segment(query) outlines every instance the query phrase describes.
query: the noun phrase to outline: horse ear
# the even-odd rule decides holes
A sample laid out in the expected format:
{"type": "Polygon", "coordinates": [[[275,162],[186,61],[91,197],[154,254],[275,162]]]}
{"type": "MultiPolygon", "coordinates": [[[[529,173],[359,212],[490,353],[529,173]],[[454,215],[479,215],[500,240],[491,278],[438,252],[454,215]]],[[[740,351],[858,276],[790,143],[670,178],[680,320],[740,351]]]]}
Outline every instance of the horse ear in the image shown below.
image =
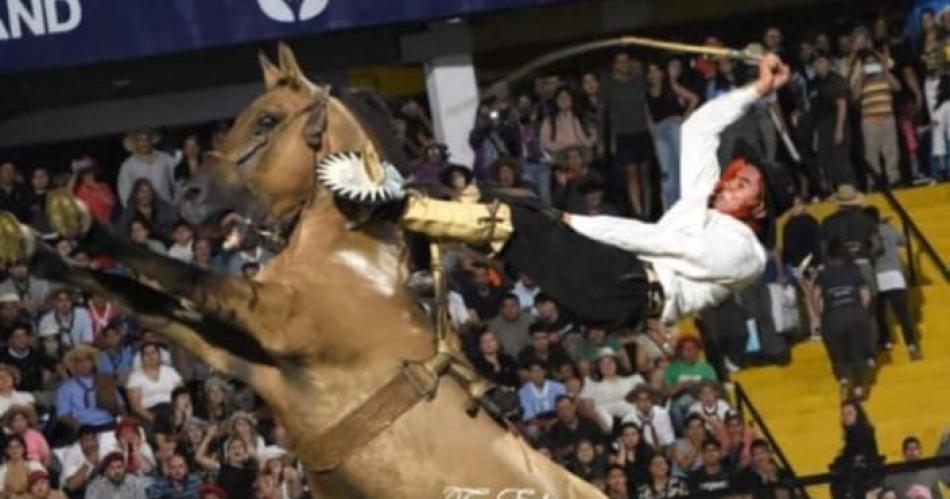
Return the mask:
{"type": "Polygon", "coordinates": [[[288,45],[282,42],[278,46],[279,67],[284,77],[297,84],[302,88],[312,90],[317,87],[307,79],[300,67],[293,52],[288,45]]]}
{"type": "Polygon", "coordinates": [[[278,84],[282,77],[280,69],[275,65],[271,61],[263,52],[259,52],[258,56],[267,90],[274,88],[278,84]]]}

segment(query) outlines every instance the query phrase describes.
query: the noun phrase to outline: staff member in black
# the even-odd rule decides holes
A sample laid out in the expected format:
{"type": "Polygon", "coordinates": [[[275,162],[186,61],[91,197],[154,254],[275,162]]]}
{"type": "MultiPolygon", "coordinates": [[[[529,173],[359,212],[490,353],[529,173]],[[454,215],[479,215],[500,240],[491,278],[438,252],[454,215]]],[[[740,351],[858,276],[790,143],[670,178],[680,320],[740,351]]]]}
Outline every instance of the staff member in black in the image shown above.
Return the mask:
{"type": "Polygon", "coordinates": [[[870,324],[868,308],[871,300],[871,295],[865,280],[852,259],[844,243],[838,239],[833,239],[828,243],[826,265],[816,280],[817,305],[822,315],[822,333],[824,342],[833,366],[833,372],[841,384],[842,399],[863,398],[865,377],[869,368],[870,343],[868,339],[870,324]]]}

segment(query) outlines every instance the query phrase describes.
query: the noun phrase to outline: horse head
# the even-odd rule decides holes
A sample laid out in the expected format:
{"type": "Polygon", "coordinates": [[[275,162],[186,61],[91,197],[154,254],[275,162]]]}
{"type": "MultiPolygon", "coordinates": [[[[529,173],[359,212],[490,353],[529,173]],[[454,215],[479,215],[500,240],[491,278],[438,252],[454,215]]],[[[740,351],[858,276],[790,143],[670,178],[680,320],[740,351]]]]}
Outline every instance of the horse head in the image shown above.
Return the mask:
{"type": "Polygon", "coordinates": [[[384,177],[377,140],[355,113],[339,99],[331,95],[329,86],[316,84],[306,77],[290,48],[281,42],[277,66],[261,53],[260,58],[266,91],[238,116],[218,149],[209,153],[202,166],[183,189],[182,214],[192,224],[216,223],[225,213],[237,213],[251,225],[285,231],[290,228],[302,209],[315,200],[330,195],[316,180],[315,167],[328,155],[341,152],[358,152],[366,176],[378,182],[384,177]]]}

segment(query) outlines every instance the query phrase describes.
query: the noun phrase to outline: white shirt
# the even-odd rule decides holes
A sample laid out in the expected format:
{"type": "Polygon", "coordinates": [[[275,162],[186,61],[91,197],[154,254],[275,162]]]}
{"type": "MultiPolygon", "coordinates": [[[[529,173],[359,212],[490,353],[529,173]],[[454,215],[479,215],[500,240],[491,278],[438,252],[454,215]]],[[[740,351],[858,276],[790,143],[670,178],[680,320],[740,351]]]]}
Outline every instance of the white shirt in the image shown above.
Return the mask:
{"type": "Polygon", "coordinates": [[[133,154],[124,161],[120,167],[117,182],[118,199],[124,208],[127,204],[135,181],[143,177],[149,180],[156,195],[167,203],[174,204],[174,185],[173,174],[176,163],[173,157],[161,151],[154,150],[151,156],[143,157],[133,154]]]}
{"type": "Polygon", "coordinates": [[[69,346],[74,346],[80,344],[91,344],[94,340],[94,333],[92,321],[90,316],[88,310],[82,307],[73,307],[72,312],[71,322],[64,323],[59,321],[54,311],[48,312],[41,318],[38,329],[40,337],[47,337],[52,335],[43,333],[47,331],[60,330],[64,331],[68,328],[69,334],[69,338],[63,338],[65,344],[69,346]]]}
{"type": "Polygon", "coordinates": [[[631,413],[622,419],[622,423],[631,422],[635,424],[641,429],[642,435],[646,442],[656,447],[665,447],[671,444],[675,441],[675,436],[669,414],[667,410],[659,406],[654,405],[649,415],[641,415],[638,410],[631,413]],[[659,442],[654,442],[654,433],[656,434],[656,438],[659,442]],[[648,430],[651,425],[654,431],[648,430]]]}
{"type": "Polygon", "coordinates": [[[185,262],[190,263],[193,261],[193,249],[191,244],[181,245],[174,243],[168,250],[168,256],[175,259],[185,262]]]}
{"type": "Polygon", "coordinates": [[[26,392],[15,391],[8,397],[0,396],[0,416],[3,416],[13,405],[30,406],[34,406],[35,402],[34,396],[30,393],[26,392]]]}
{"type": "Polygon", "coordinates": [[[717,417],[720,421],[724,422],[727,415],[731,408],[728,403],[721,399],[717,399],[715,405],[712,407],[706,407],[699,401],[694,402],[689,408],[689,414],[697,414],[717,417]]]}
{"type": "Polygon", "coordinates": [[[734,218],[709,207],[709,198],[720,176],[717,152],[722,130],[738,119],[760,96],[751,86],[730,92],[709,102],[696,111],[682,126],[680,168],[682,198],[655,224],[617,217],[572,215],[569,223],[575,231],[592,239],[632,252],[653,265],[666,299],[662,317],[668,323],[723,301],[733,292],[738,291],[763,272],[767,258],[765,251],[751,228],[734,218]]]}
{"type": "Polygon", "coordinates": [[[126,385],[129,388],[137,388],[141,390],[141,405],[145,408],[149,408],[161,403],[169,403],[171,400],[171,394],[174,389],[182,383],[181,376],[172,368],[161,364],[159,371],[159,377],[155,380],[151,379],[141,370],[136,370],[132,371],[126,385]]]}
{"type": "MultiPolygon", "coordinates": [[[[86,457],[83,453],[79,441],[63,449],[61,460],[62,460],[62,480],[64,481],[72,477],[87,461],[86,457]]],[[[104,457],[106,455],[100,452],[100,455],[104,457]]],[[[93,466],[99,463],[89,463],[93,466]]]]}
{"type": "Polygon", "coordinates": [[[590,399],[598,406],[611,404],[625,401],[626,396],[637,386],[645,382],[639,374],[629,376],[619,376],[612,380],[608,380],[596,381],[589,379],[585,382],[583,389],[580,394],[580,397],[590,399]]]}

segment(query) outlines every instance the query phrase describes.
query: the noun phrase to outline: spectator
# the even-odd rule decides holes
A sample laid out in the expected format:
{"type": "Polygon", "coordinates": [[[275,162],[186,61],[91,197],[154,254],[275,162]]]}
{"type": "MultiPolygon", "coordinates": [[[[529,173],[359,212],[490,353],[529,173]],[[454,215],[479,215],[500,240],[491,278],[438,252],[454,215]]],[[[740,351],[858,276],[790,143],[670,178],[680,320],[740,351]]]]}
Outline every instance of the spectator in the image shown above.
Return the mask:
{"type": "MultiPolygon", "coordinates": [[[[258,432],[257,427],[257,420],[253,415],[247,412],[238,410],[233,412],[230,416],[228,422],[228,440],[236,439],[241,440],[245,443],[246,452],[248,456],[254,458],[263,451],[266,446],[265,442],[258,432]]],[[[227,440],[225,443],[225,449],[227,449],[227,440]]],[[[214,432],[209,430],[209,434],[214,432]]]]}
{"type": "Polygon", "coordinates": [[[19,369],[9,364],[0,364],[0,417],[3,417],[10,408],[19,405],[32,406],[36,403],[34,396],[28,392],[17,391],[16,386],[21,382],[21,375],[19,369]]]}
{"type": "Polygon", "coordinates": [[[144,219],[136,218],[131,221],[128,236],[131,241],[161,255],[166,255],[167,251],[165,245],[159,240],[152,237],[152,233],[147,222],[144,219]]]}
{"type": "Polygon", "coordinates": [[[94,343],[94,333],[91,318],[87,309],[74,305],[69,289],[59,288],[50,294],[51,310],[42,317],[39,323],[40,338],[47,354],[53,357],[60,358],[68,350],[76,345],[90,344],[94,343]]]}
{"type": "Polygon", "coordinates": [[[31,333],[32,329],[29,323],[18,323],[12,330],[6,347],[0,350],[0,363],[11,366],[16,369],[20,376],[16,386],[19,390],[35,394],[43,390],[46,380],[51,379],[56,367],[55,361],[45,355],[42,351],[32,347],[33,341],[31,333]]]}
{"type": "Polygon", "coordinates": [[[558,343],[565,337],[573,332],[574,327],[569,318],[562,314],[558,305],[550,296],[542,292],[535,296],[535,308],[537,311],[537,320],[549,324],[552,329],[553,335],[549,339],[551,342],[558,343]]]}
{"type": "Polygon", "coordinates": [[[940,78],[927,81],[928,88],[933,84],[933,96],[927,99],[935,104],[930,108],[932,127],[931,137],[932,145],[932,151],[931,155],[935,163],[936,170],[933,176],[938,179],[942,174],[943,181],[950,179],[950,165],[947,161],[947,144],[950,139],[950,78],[946,76],[940,78]]]}
{"type": "Polygon", "coordinates": [[[638,499],[665,499],[681,497],[689,497],[689,489],[686,483],[679,478],[670,476],[670,465],[666,456],[661,453],[657,453],[651,457],[648,469],[649,475],[647,482],[639,487],[637,495],[638,499]]]}
{"type": "Polygon", "coordinates": [[[42,471],[32,471],[28,478],[28,490],[30,499],[67,499],[65,495],[60,491],[51,489],[49,473],[42,471]]]}
{"type": "Polygon", "coordinates": [[[23,220],[40,233],[48,233],[50,230],[49,221],[46,215],[46,197],[50,184],[50,177],[48,169],[42,166],[37,166],[31,172],[29,189],[30,199],[30,217],[25,220],[23,220]]]}
{"type": "Polygon", "coordinates": [[[810,106],[811,118],[817,139],[817,165],[828,184],[813,185],[812,196],[824,196],[831,189],[835,189],[841,184],[855,184],[854,173],[850,164],[850,126],[847,121],[849,90],[848,82],[840,75],[832,71],[830,55],[824,52],[817,52],[813,61],[815,77],[810,106]]]}
{"type": "Polygon", "coordinates": [[[632,497],[629,492],[630,488],[627,477],[622,467],[618,465],[610,465],[607,469],[604,490],[609,499],[629,499],[632,497]]]}
{"type": "Polygon", "coordinates": [[[135,415],[151,425],[159,415],[167,414],[170,410],[171,394],[176,388],[182,384],[182,379],[175,369],[162,363],[160,344],[150,342],[146,342],[139,347],[142,363],[141,368],[134,369],[131,373],[126,384],[130,407],[135,415]]]}
{"type": "Polygon", "coordinates": [[[548,373],[557,373],[562,365],[571,364],[570,358],[561,346],[551,340],[556,334],[554,327],[546,322],[537,321],[530,326],[531,343],[520,351],[518,355],[518,363],[522,366],[526,366],[534,362],[542,363],[548,373]]]}
{"type": "Polygon", "coordinates": [[[614,418],[623,419],[635,412],[635,407],[626,400],[626,396],[638,386],[644,383],[644,379],[638,374],[627,376],[621,376],[618,372],[619,357],[616,351],[609,347],[605,347],[600,350],[596,360],[597,372],[598,376],[596,380],[586,380],[581,397],[593,400],[602,419],[608,422],[612,422],[614,418]]]}
{"type": "MultiPolygon", "coordinates": [[[[193,417],[186,420],[182,426],[181,432],[177,435],[177,439],[172,453],[178,453],[185,457],[189,467],[197,469],[198,465],[196,459],[198,450],[205,437],[209,427],[208,423],[198,418],[193,417]]],[[[168,437],[162,437],[162,445],[172,440],[168,437]]],[[[167,457],[160,460],[164,463],[167,457]]]]}
{"type": "Polygon", "coordinates": [[[519,387],[518,367],[514,359],[500,348],[498,338],[492,330],[485,330],[478,336],[478,353],[472,360],[473,365],[479,374],[495,384],[515,388],[519,387]]]}
{"type": "Polygon", "coordinates": [[[85,495],[85,499],[111,499],[115,498],[128,499],[146,499],[146,485],[144,479],[127,469],[125,458],[121,452],[111,452],[104,457],[100,465],[102,472],[88,486],[85,495]]]}
{"type": "Polygon", "coordinates": [[[654,451],[645,441],[639,428],[634,423],[628,422],[620,425],[617,439],[613,445],[613,452],[610,458],[612,464],[622,467],[627,479],[628,485],[632,488],[636,488],[646,483],[649,476],[648,468],[650,459],[654,451]]]}
{"type": "Polygon", "coordinates": [[[735,413],[730,413],[726,418],[725,424],[727,432],[723,447],[725,465],[728,471],[733,472],[745,468],[751,463],[752,457],[752,445],[758,438],[754,429],[746,426],[742,419],[735,413]]]}
{"type": "Polygon", "coordinates": [[[230,497],[240,497],[253,488],[257,465],[249,453],[245,441],[239,438],[231,438],[226,441],[224,449],[224,456],[219,457],[217,452],[211,450],[211,442],[213,438],[212,432],[208,432],[198,450],[196,461],[206,470],[212,471],[216,476],[215,481],[226,493],[230,497]]]}
{"type": "Polygon", "coordinates": [[[177,209],[156,195],[155,187],[147,178],[140,178],[134,182],[130,196],[126,201],[125,207],[118,218],[116,225],[118,232],[129,235],[134,221],[139,220],[145,225],[150,234],[163,241],[168,241],[171,237],[172,229],[177,217],[177,209]]]}
{"type": "Polygon", "coordinates": [[[798,284],[801,291],[800,296],[803,303],[808,321],[808,331],[814,339],[820,338],[820,318],[816,307],[813,276],[809,276],[816,267],[821,258],[820,241],[820,227],[817,220],[807,212],[802,197],[796,196],[782,231],[782,246],[779,269],[780,281],[788,282],[792,277],[798,284]],[[805,263],[809,256],[811,256],[810,264],[798,275],[797,268],[805,263]],[[787,267],[792,267],[793,276],[786,275],[787,267]]]}
{"type": "Polygon", "coordinates": [[[538,360],[534,360],[526,366],[528,373],[527,380],[519,391],[519,397],[523,413],[522,417],[524,421],[529,422],[538,417],[549,417],[555,409],[555,402],[558,396],[567,394],[564,385],[560,383],[546,378],[545,364],[538,360]]]}
{"type": "Polygon", "coordinates": [[[191,263],[202,270],[212,270],[212,266],[214,265],[212,258],[213,255],[211,242],[205,238],[196,238],[193,242],[192,249],[193,259],[191,263]]]}
{"type": "Polygon", "coordinates": [[[286,450],[276,445],[271,445],[266,448],[260,457],[261,465],[261,475],[271,477],[275,482],[275,489],[280,492],[279,498],[293,498],[300,497],[303,493],[303,484],[300,475],[296,469],[287,463],[288,456],[286,450]]]}
{"type": "Polygon", "coordinates": [[[862,120],[862,129],[864,136],[865,159],[873,171],[890,186],[896,185],[900,175],[898,168],[899,153],[892,93],[900,91],[901,85],[891,72],[893,61],[870,46],[868,28],[860,27],[853,32],[856,54],[849,70],[851,90],[855,98],[859,100],[862,120]]]}
{"type": "Polygon", "coordinates": [[[568,464],[568,469],[577,476],[600,487],[602,486],[606,473],[606,469],[607,463],[602,454],[598,454],[593,442],[586,440],[580,440],[576,446],[574,454],[568,464]]]}
{"type": "MultiPolygon", "coordinates": [[[[478,321],[487,321],[498,315],[503,300],[506,294],[501,288],[492,284],[488,267],[483,264],[475,263],[471,271],[471,284],[462,288],[462,295],[471,315],[476,317],[478,321]]],[[[503,345],[507,340],[502,337],[503,345]]]]}
{"type": "Polygon", "coordinates": [[[12,213],[21,221],[26,221],[30,220],[30,194],[29,189],[20,182],[17,177],[18,173],[15,166],[12,162],[7,161],[0,163],[0,210],[8,211],[12,213]]]}
{"type": "Polygon", "coordinates": [[[96,366],[96,370],[99,374],[115,376],[118,382],[124,384],[132,371],[133,361],[133,354],[131,346],[125,344],[125,337],[121,329],[116,324],[109,324],[103,330],[99,344],[102,348],[96,366]]]}
{"type": "Polygon", "coordinates": [[[440,182],[443,171],[447,167],[448,150],[446,145],[439,143],[434,143],[424,147],[421,161],[412,172],[412,180],[422,183],[434,184],[440,182]]]}
{"type": "Polygon", "coordinates": [[[483,178],[489,167],[499,159],[506,157],[517,158],[521,156],[521,134],[518,111],[512,103],[507,83],[492,87],[493,94],[489,98],[488,102],[480,107],[476,119],[475,125],[469,136],[469,143],[476,154],[473,171],[478,174],[478,178],[483,178]]]}
{"type": "Polygon", "coordinates": [[[633,370],[631,363],[625,352],[622,344],[616,334],[608,335],[605,329],[595,326],[588,326],[584,328],[582,337],[577,343],[574,358],[579,361],[595,362],[604,348],[610,348],[617,356],[622,370],[628,372],[633,370]]]}
{"type": "Polygon", "coordinates": [[[190,473],[185,457],[175,453],[167,462],[164,467],[164,474],[153,482],[146,490],[148,499],[198,499],[198,492],[201,485],[201,480],[197,473],[190,473]]]}
{"type": "Polygon", "coordinates": [[[185,221],[181,219],[174,224],[172,232],[172,244],[168,250],[168,256],[187,263],[191,263],[194,257],[193,253],[194,237],[194,233],[190,225],[185,221]]]}
{"type": "Polygon", "coordinates": [[[564,149],[571,147],[582,147],[590,150],[596,145],[596,133],[591,124],[586,121],[582,112],[577,109],[573,92],[568,86],[560,86],[555,93],[556,112],[545,117],[542,123],[540,134],[542,146],[547,153],[553,157],[564,149]]]}
{"type": "Polygon", "coordinates": [[[675,354],[674,343],[674,336],[660,319],[647,319],[643,332],[635,334],[633,340],[636,347],[636,370],[640,372],[649,372],[658,361],[671,357],[675,354]]]}
{"type": "Polygon", "coordinates": [[[647,204],[643,202],[641,192],[641,179],[647,178],[647,170],[652,154],[651,139],[648,126],[648,111],[645,91],[646,87],[643,75],[635,73],[635,65],[629,54],[621,52],[614,56],[612,70],[603,80],[601,88],[606,128],[610,132],[605,137],[606,142],[614,145],[614,160],[610,167],[608,178],[608,184],[620,190],[614,197],[618,202],[624,201],[623,211],[627,213],[631,210],[634,215],[642,215],[647,204]]]}
{"type": "Polygon", "coordinates": [[[41,432],[37,430],[38,419],[37,414],[32,405],[15,405],[8,410],[4,416],[4,432],[8,435],[17,435],[22,438],[26,446],[26,456],[28,460],[37,461],[45,467],[49,467],[51,463],[51,452],[47,441],[41,432]]]}
{"type": "Polygon", "coordinates": [[[228,499],[227,493],[216,484],[212,483],[203,483],[199,490],[199,499],[228,499]]]}
{"type": "Polygon", "coordinates": [[[574,453],[579,442],[583,440],[591,442],[597,447],[602,447],[605,439],[604,433],[597,422],[585,416],[578,414],[578,408],[573,398],[566,394],[556,397],[555,408],[557,419],[546,433],[546,440],[552,450],[553,457],[559,461],[565,461],[574,453]]]}
{"type": "Polygon", "coordinates": [[[585,215],[598,215],[619,216],[619,210],[605,200],[606,192],[606,187],[602,180],[594,178],[589,178],[578,184],[577,189],[578,193],[581,197],[581,205],[578,214],[585,215]]]}
{"type": "MultiPolygon", "coordinates": [[[[929,490],[932,499],[943,499],[939,469],[928,468],[915,471],[895,474],[887,476],[885,480],[885,485],[895,490],[902,497],[909,496],[909,489],[915,485],[923,486],[929,490]]],[[[902,441],[902,454],[905,462],[911,462],[918,461],[923,458],[920,440],[914,436],[909,436],[902,441]]]]}
{"type": "Polygon", "coordinates": [[[178,386],[172,391],[170,409],[166,414],[160,415],[153,424],[153,430],[156,442],[160,445],[167,440],[173,439],[182,434],[188,421],[194,419],[192,398],[191,393],[187,387],[183,386],[178,386]]]}
{"type": "Polygon", "coordinates": [[[715,75],[709,80],[706,90],[706,100],[712,100],[732,90],[740,87],[744,82],[744,78],[737,74],[735,70],[735,62],[730,58],[724,57],[717,60],[715,75]]]}
{"type": "Polygon", "coordinates": [[[479,190],[474,179],[472,170],[464,165],[453,163],[448,163],[443,167],[439,176],[440,183],[448,189],[447,195],[454,200],[460,200],[477,201],[479,197],[479,190]]]}
{"type": "Polygon", "coordinates": [[[32,472],[39,471],[45,472],[43,465],[37,461],[28,459],[26,455],[26,445],[22,437],[18,435],[9,435],[4,445],[4,456],[3,463],[0,467],[0,495],[12,498],[20,498],[26,496],[29,483],[29,477],[32,472]]]}
{"type": "Polygon", "coordinates": [[[78,440],[63,451],[62,466],[62,477],[65,491],[72,497],[84,497],[87,487],[95,476],[100,459],[99,437],[97,429],[90,426],[83,426],[78,429],[78,440]]]}
{"type": "Polygon", "coordinates": [[[511,291],[518,299],[520,307],[525,316],[530,317],[534,315],[534,303],[536,297],[541,291],[536,282],[529,276],[523,273],[519,273],[518,278],[511,291]]]}
{"type": "Polygon", "coordinates": [[[205,381],[203,389],[204,395],[203,399],[204,403],[196,406],[195,414],[200,418],[212,424],[216,423],[225,424],[234,408],[233,405],[233,389],[226,381],[219,377],[215,376],[211,376],[205,381]]]}
{"type": "Polygon", "coordinates": [[[181,150],[182,157],[173,170],[173,177],[175,184],[175,188],[174,192],[176,201],[183,187],[190,178],[196,174],[202,163],[204,155],[199,137],[195,134],[190,134],[183,139],[181,150]]]}
{"type": "Polygon", "coordinates": [[[879,336],[879,346],[885,350],[890,350],[893,346],[889,326],[887,322],[885,304],[889,305],[900,325],[905,345],[912,360],[922,360],[916,326],[908,307],[907,286],[897,248],[906,244],[905,236],[891,226],[888,218],[882,218],[877,208],[869,205],[864,211],[878,226],[878,231],[882,246],[882,250],[877,256],[874,263],[876,274],[876,281],[879,297],[875,312],[877,320],[879,336]]]}
{"type": "Polygon", "coordinates": [[[486,184],[491,187],[505,189],[516,189],[531,192],[536,192],[536,187],[523,179],[522,169],[518,160],[510,157],[501,157],[492,164],[489,173],[490,176],[486,184]]]}
{"type": "Polygon", "coordinates": [[[124,416],[115,427],[115,448],[122,454],[125,461],[126,469],[129,473],[148,475],[156,468],[156,461],[154,453],[150,445],[145,438],[145,433],[133,419],[124,416]]]}
{"type": "Polygon", "coordinates": [[[689,414],[694,414],[701,417],[705,425],[706,430],[716,434],[720,434],[724,431],[726,418],[732,410],[728,403],[719,396],[719,385],[709,381],[704,381],[700,383],[698,393],[698,399],[689,409],[689,414]]]}
{"type": "Polygon", "coordinates": [[[95,427],[101,431],[108,431],[115,424],[115,415],[120,413],[122,402],[114,381],[106,377],[95,375],[94,368],[99,352],[93,347],[81,344],[67,353],[64,359],[64,363],[72,375],[57,388],[56,401],[56,416],[69,427],[75,428],[84,425],[95,427]]]}
{"type": "Polygon", "coordinates": [[[167,154],[154,148],[159,139],[158,134],[151,130],[139,130],[128,133],[123,140],[123,145],[130,155],[120,166],[117,182],[118,196],[124,207],[128,208],[134,191],[135,184],[141,179],[147,180],[154,190],[154,194],[162,201],[173,204],[175,188],[174,177],[175,160],[167,154]]]}
{"type": "Polygon", "coordinates": [[[31,315],[21,308],[19,299],[15,293],[8,293],[0,295],[0,338],[9,338],[15,328],[22,324],[26,324],[31,327],[33,321],[31,315]]]}
{"type": "Polygon", "coordinates": [[[835,494],[849,494],[853,497],[864,497],[867,492],[881,486],[883,474],[883,460],[879,453],[874,430],[863,409],[857,401],[849,400],[841,403],[841,422],[844,432],[844,446],[830,467],[834,477],[831,485],[832,493],[835,497],[843,497],[835,494]]]}
{"type": "Polygon", "coordinates": [[[696,401],[696,391],[702,381],[718,382],[716,372],[709,363],[700,359],[701,345],[699,339],[693,336],[683,336],[676,343],[676,357],[666,368],[664,372],[664,381],[671,400],[670,413],[676,426],[680,427],[690,406],[696,401]]]}
{"type": "Polygon", "coordinates": [[[721,442],[714,439],[706,439],[702,444],[702,466],[690,473],[689,478],[690,491],[693,497],[719,497],[731,488],[731,482],[729,472],[723,465],[721,442]]]}
{"type": "Polygon", "coordinates": [[[860,272],[852,262],[843,244],[836,239],[829,244],[826,266],[816,278],[816,291],[819,311],[822,315],[822,333],[835,375],[841,386],[841,393],[843,400],[853,396],[863,398],[870,351],[868,306],[870,302],[870,292],[860,272]]]}
{"type": "Polygon", "coordinates": [[[106,225],[111,225],[116,203],[116,197],[112,187],[101,179],[102,171],[97,161],[90,157],[84,156],[73,161],[71,166],[73,175],[70,181],[74,193],[77,198],[85,203],[91,214],[97,221],[106,225]]]}
{"type": "Polygon", "coordinates": [[[787,485],[792,478],[789,472],[783,468],[779,467],[772,456],[768,443],[764,440],[758,439],[751,444],[751,460],[749,466],[737,472],[733,479],[736,490],[749,494],[754,499],[775,499],[792,498],[791,487],[787,485]]]}
{"type": "Polygon", "coordinates": [[[685,419],[683,437],[674,443],[671,452],[673,466],[672,475],[686,480],[692,472],[701,468],[704,464],[702,447],[708,436],[705,427],[705,423],[702,417],[696,414],[692,414],[685,419]]]}
{"type": "Polygon", "coordinates": [[[651,117],[653,121],[656,153],[662,172],[662,187],[664,206],[670,208],[679,198],[679,179],[680,129],[683,119],[693,111],[699,103],[699,96],[682,86],[678,80],[671,77],[668,68],[661,67],[660,63],[649,63],[647,67],[646,79],[647,83],[646,98],[651,117]]]}
{"type": "Polygon", "coordinates": [[[554,176],[555,181],[553,187],[551,204],[557,208],[572,212],[582,212],[585,208],[585,197],[581,190],[582,186],[595,182],[603,183],[602,177],[598,172],[590,170],[590,151],[580,147],[570,147],[561,151],[556,157],[554,176]]]}
{"type": "Polygon", "coordinates": [[[675,439],[673,428],[669,413],[662,407],[655,404],[655,397],[653,389],[645,384],[640,384],[628,396],[628,401],[634,404],[636,409],[633,413],[627,415],[622,422],[632,422],[639,428],[645,441],[658,452],[664,451],[675,439]]]}
{"type": "Polygon", "coordinates": [[[39,314],[46,308],[46,301],[51,290],[49,281],[42,279],[33,276],[26,262],[15,262],[7,268],[8,278],[0,286],[0,294],[5,296],[12,293],[19,298],[20,305],[25,311],[34,316],[39,314]]]}
{"type": "Polygon", "coordinates": [[[518,296],[513,293],[507,293],[502,297],[497,315],[487,322],[488,329],[497,335],[505,353],[511,356],[516,355],[531,343],[531,330],[533,319],[529,313],[523,313],[518,296]]]}
{"type": "Polygon", "coordinates": [[[119,306],[102,294],[90,294],[86,302],[88,306],[88,310],[93,328],[94,344],[101,345],[103,330],[112,323],[118,323],[123,313],[119,306]]]}

